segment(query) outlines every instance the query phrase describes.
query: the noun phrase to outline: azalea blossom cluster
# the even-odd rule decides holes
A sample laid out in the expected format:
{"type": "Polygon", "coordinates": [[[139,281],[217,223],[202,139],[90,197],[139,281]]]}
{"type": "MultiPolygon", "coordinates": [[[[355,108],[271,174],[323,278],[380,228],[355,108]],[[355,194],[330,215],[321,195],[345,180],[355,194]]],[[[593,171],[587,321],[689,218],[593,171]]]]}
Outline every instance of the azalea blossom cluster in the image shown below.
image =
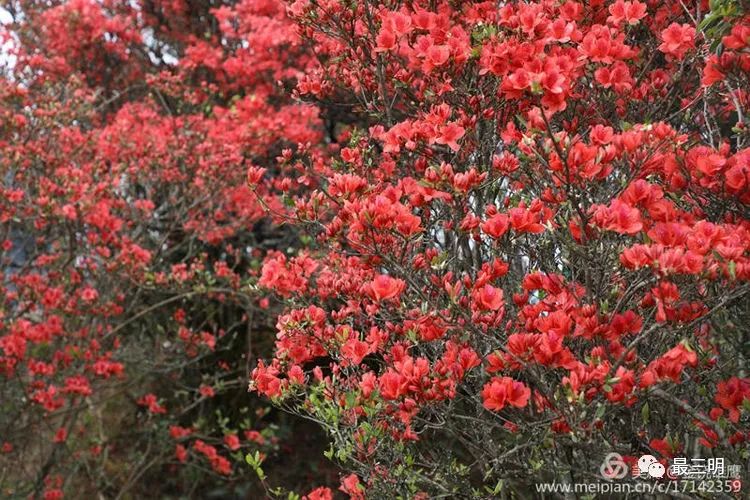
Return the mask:
{"type": "MultiPolygon", "coordinates": [[[[740,462],[748,450],[750,396],[746,352],[750,266],[750,136],[747,128],[750,51],[750,18],[733,2],[609,1],[453,2],[348,2],[297,0],[287,7],[301,35],[322,61],[299,79],[296,94],[322,106],[333,102],[354,110],[335,140],[340,152],[328,161],[299,150],[280,161],[300,171],[292,183],[309,188],[295,195],[288,222],[309,235],[307,249],[267,256],[258,285],[284,300],[288,308],[278,319],[275,357],[255,367],[250,387],[288,410],[314,419],[329,432],[334,459],[358,476],[361,491],[373,496],[481,495],[520,487],[547,471],[596,470],[607,452],[616,451],[629,459],[647,452],[666,457],[690,449],[740,462]]],[[[273,179],[252,175],[258,188],[273,179]]]]}
{"type": "Polygon", "coordinates": [[[275,183],[253,191],[245,184],[247,168],[279,167],[275,159],[285,147],[323,142],[318,109],[289,100],[284,88],[312,59],[297,49],[299,38],[281,2],[235,2],[221,6],[179,1],[134,2],[79,0],[48,2],[25,0],[5,7],[12,20],[3,26],[3,68],[0,83],[0,465],[0,497],[152,496],[154,483],[165,489],[198,491],[217,482],[233,481],[247,472],[243,453],[257,451],[271,455],[279,450],[279,435],[266,404],[245,399],[244,384],[253,358],[263,351],[263,332],[270,332],[269,305],[255,290],[261,257],[291,236],[263,221],[268,209],[282,210],[284,205],[276,194],[289,189],[280,169],[275,183]]]}
{"type": "Polygon", "coordinates": [[[596,472],[604,456],[615,451],[631,461],[646,453],[665,459],[690,453],[742,464],[750,452],[750,378],[746,348],[750,325],[750,17],[742,0],[531,0],[527,1],[161,0],[19,0],[3,11],[0,103],[0,470],[0,497],[206,495],[216,486],[286,495],[262,469],[268,464],[314,465],[320,476],[306,479],[305,499],[333,499],[335,487],[353,499],[512,496],[534,482],[577,471],[596,472]],[[283,441],[302,423],[315,422],[329,437],[328,456],[342,472],[321,468],[305,447],[283,441]],[[293,422],[267,404],[303,417],[293,422]]]}

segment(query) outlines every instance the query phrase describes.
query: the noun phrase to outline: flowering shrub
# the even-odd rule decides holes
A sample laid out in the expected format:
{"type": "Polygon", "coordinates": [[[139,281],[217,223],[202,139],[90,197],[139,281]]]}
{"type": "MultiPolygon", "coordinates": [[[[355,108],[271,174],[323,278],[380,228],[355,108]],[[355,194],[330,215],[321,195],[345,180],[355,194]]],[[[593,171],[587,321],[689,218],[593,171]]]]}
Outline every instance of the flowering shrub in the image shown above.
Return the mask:
{"type": "MultiPolygon", "coordinates": [[[[289,222],[311,237],[299,254],[267,254],[258,284],[288,304],[277,320],[275,356],[254,369],[250,387],[281,407],[317,421],[331,436],[329,456],[352,473],[341,488],[353,497],[480,496],[525,488],[533,481],[595,473],[606,453],[616,451],[630,460],[647,452],[665,458],[677,453],[697,453],[743,464],[749,455],[750,385],[747,370],[750,274],[750,134],[747,127],[750,56],[750,18],[743,12],[744,2],[599,1],[465,2],[350,2],[298,0],[287,6],[301,35],[321,61],[300,77],[295,93],[312,102],[351,110],[336,130],[339,153],[329,160],[299,150],[282,161],[298,174],[288,181],[299,188],[289,222]]],[[[260,195],[270,181],[253,179],[260,195]]]]}
{"type": "Polygon", "coordinates": [[[331,439],[326,456],[342,468],[338,492],[356,499],[513,495],[544,479],[569,481],[596,473],[606,454],[721,457],[740,465],[750,457],[750,376],[747,371],[750,324],[750,134],[747,123],[750,81],[750,21],[745,0],[677,1],[625,0],[494,2],[438,1],[240,0],[229,2],[168,0],[24,0],[4,3],[0,111],[0,497],[265,495],[332,499],[330,470],[318,466],[301,421],[315,422],[331,439]],[[275,459],[287,482],[268,477],[275,459]],[[297,462],[318,473],[293,477],[297,462]],[[293,422],[275,407],[305,418],[293,422]]]}
{"type": "Polygon", "coordinates": [[[244,1],[213,10],[209,2],[104,2],[78,0],[67,2],[19,1],[5,13],[16,17],[5,29],[5,66],[0,84],[0,263],[0,497],[102,496],[187,494],[218,488],[248,488],[246,452],[272,457],[289,448],[284,439],[296,426],[281,419],[264,402],[247,398],[246,379],[256,356],[268,352],[274,306],[256,288],[261,259],[267,250],[295,246],[296,235],[266,222],[267,209],[282,210],[284,205],[274,193],[285,189],[285,174],[274,160],[286,148],[323,142],[317,109],[288,100],[283,88],[310,60],[295,48],[298,39],[281,3],[244,1]],[[279,176],[254,192],[245,184],[248,168],[262,173],[263,165],[279,176]]]}

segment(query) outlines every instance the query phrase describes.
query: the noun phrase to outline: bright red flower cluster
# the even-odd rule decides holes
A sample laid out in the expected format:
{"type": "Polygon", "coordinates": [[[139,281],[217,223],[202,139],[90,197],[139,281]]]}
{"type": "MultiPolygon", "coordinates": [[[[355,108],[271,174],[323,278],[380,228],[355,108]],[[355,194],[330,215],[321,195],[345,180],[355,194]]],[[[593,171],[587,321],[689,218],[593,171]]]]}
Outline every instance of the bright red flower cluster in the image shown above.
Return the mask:
{"type": "MultiPolygon", "coordinates": [[[[339,491],[357,498],[495,495],[546,470],[597,470],[604,455],[615,450],[631,457],[648,451],[665,457],[699,449],[738,463],[750,452],[750,380],[746,374],[750,271],[750,17],[736,0],[685,2],[650,0],[423,1],[241,0],[237,2],[22,0],[3,33],[6,67],[0,82],[0,263],[0,399],[14,411],[0,414],[1,460],[42,465],[11,479],[20,496],[61,497],[68,473],[84,468],[123,497],[140,473],[173,478],[176,464],[208,463],[214,474],[232,479],[249,464],[257,469],[276,443],[263,408],[224,408],[227,393],[252,370],[252,388],[280,406],[321,424],[333,441],[330,453],[346,470],[339,491]],[[147,441],[161,444],[134,461],[117,455],[124,445],[147,441]],[[256,335],[275,324],[272,356],[260,362],[256,335]],[[112,459],[148,468],[111,480],[112,459]]],[[[310,490],[306,498],[332,499],[330,487],[310,490]]]]}
{"type": "Polygon", "coordinates": [[[0,401],[0,443],[9,443],[0,468],[14,471],[0,479],[0,496],[59,497],[63,492],[128,496],[150,496],[202,487],[211,482],[208,476],[186,487],[192,466],[206,461],[214,471],[232,481],[247,470],[239,451],[270,451],[277,447],[274,427],[263,420],[266,404],[251,399],[232,412],[219,407],[223,398],[239,400],[245,392],[239,384],[257,353],[252,343],[272,326],[269,302],[257,294],[257,280],[296,292],[296,281],[274,282],[268,272],[260,276],[260,259],[290,234],[264,221],[268,209],[280,214],[287,209],[277,193],[294,191],[291,180],[301,170],[283,165],[284,154],[301,144],[310,153],[325,150],[319,109],[293,101],[288,91],[301,71],[315,64],[280,1],[245,0],[222,5],[208,2],[71,0],[52,3],[24,0],[3,12],[0,99],[0,401]],[[195,437],[182,436],[174,444],[165,431],[169,425],[195,426],[195,437]],[[191,462],[187,468],[174,468],[176,462],[191,462]],[[257,433],[240,442],[243,432],[257,433]]]}
{"type": "Polygon", "coordinates": [[[294,2],[287,11],[300,26],[301,38],[315,45],[324,64],[308,71],[298,84],[298,93],[317,103],[344,102],[363,113],[337,136],[338,155],[288,161],[309,165],[303,176],[320,182],[295,198],[293,222],[312,237],[299,257],[306,263],[296,271],[271,257],[263,265],[279,287],[266,280],[261,285],[284,298],[289,308],[279,319],[275,358],[255,368],[251,388],[323,424],[341,450],[339,455],[376,495],[439,494],[444,480],[456,491],[472,492],[470,479],[449,481],[464,456],[489,488],[528,461],[567,467],[567,439],[602,453],[589,464],[595,470],[606,451],[604,445],[627,447],[639,435],[658,453],[674,449],[662,429],[733,455],[747,448],[748,437],[745,378],[730,378],[741,368],[735,345],[746,329],[746,304],[750,277],[750,137],[747,126],[747,15],[723,17],[701,1],[696,9],[710,21],[699,25],[693,15],[673,2],[636,1],[424,2],[394,5],[389,2],[294,2]],[[404,470],[396,456],[421,464],[404,470]],[[560,436],[554,444],[544,444],[548,432],[560,436]],[[678,421],[678,411],[693,415],[678,421]]]}

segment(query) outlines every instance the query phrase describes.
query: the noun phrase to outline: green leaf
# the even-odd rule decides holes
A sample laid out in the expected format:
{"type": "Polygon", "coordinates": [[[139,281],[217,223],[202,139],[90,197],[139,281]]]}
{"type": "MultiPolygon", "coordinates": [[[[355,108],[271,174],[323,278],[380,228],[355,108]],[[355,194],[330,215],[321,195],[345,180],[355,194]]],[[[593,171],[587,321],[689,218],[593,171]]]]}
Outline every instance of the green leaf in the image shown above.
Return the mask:
{"type": "Polygon", "coordinates": [[[497,495],[502,491],[504,484],[504,480],[502,479],[500,479],[496,485],[493,491],[493,494],[497,495]]]}
{"type": "Polygon", "coordinates": [[[603,416],[606,410],[605,404],[604,406],[603,404],[598,406],[596,411],[595,414],[595,419],[600,420],[603,416]]]}
{"type": "Polygon", "coordinates": [[[346,408],[349,409],[354,407],[356,403],[356,394],[353,392],[348,392],[345,397],[346,401],[346,408]]]}

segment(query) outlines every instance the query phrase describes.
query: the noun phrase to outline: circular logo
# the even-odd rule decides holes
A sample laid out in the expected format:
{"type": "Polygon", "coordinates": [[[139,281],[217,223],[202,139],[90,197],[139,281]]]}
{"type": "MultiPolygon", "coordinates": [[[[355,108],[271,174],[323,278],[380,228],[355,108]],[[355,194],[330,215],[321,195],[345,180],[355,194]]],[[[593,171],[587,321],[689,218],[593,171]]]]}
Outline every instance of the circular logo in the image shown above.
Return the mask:
{"type": "Polygon", "coordinates": [[[666,470],[663,464],[657,462],[652,464],[651,464],[648,470],[649,475],[653,478],[662,478],[665,474],[666,470]]]}
{"type": "Polygon", "coordinates": [[[649,469],[651,465],[657,463],[658,461],[654,456],[650,455],[644,455],[639,458],[638,463],[638,468],[641,473],[648,473],[649,469]]]}
{"type": "Polygon", "coordinates": [[[623,479],[628,473],[628,468],[621,455],[617,453],[611,452],[605,457],[604,461],[600,467],[600,472],[603,477],[609,479],[623,479]]]}

